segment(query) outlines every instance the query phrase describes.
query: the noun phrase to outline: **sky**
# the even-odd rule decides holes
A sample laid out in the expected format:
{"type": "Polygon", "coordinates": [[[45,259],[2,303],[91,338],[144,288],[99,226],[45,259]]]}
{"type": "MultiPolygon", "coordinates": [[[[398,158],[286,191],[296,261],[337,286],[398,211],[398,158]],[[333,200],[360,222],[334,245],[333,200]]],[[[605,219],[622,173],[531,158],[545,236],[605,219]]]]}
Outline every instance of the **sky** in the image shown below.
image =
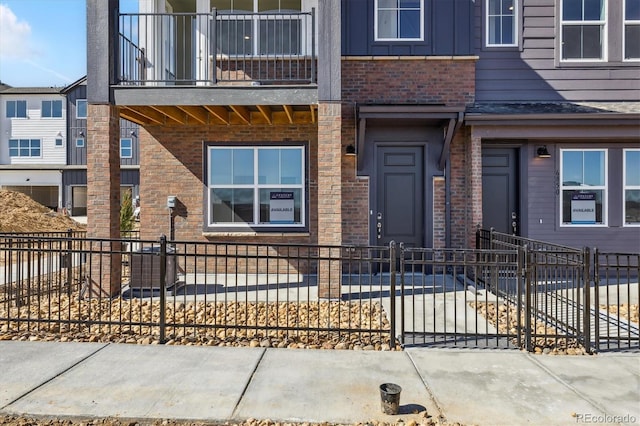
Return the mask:
{"type": "MultiPolygon", "coordinates": [[[[0,82],[15,87],[59,87],[68,85],[86,75],[86,0],[0,0],[0,82]]],[[[135,0],[121,0],[122,8],[129,12],[136,11],[135,0]]]]}

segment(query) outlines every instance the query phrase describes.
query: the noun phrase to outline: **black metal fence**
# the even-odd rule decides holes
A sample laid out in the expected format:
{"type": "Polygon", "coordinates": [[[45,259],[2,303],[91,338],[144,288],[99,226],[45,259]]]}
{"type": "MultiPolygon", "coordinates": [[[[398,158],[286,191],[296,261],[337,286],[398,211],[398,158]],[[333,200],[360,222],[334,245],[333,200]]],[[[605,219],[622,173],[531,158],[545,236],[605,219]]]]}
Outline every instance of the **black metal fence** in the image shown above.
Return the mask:
{"type": "Polygon", "coordinates": [[[0,234],[0,250],[3,272],[0,280],[0,333],[49,339],[54,338],[151,343],[383,349],[403,345],[527,348],[531,352],[578,353],[594,350],[638,349],[639,255],[589,252],[479,229],[477,250],[407,248],[393,244],[387,247],[212,243],[139,239],[136,233],[117,240],[93,239],[74,234],[0,234]]]}

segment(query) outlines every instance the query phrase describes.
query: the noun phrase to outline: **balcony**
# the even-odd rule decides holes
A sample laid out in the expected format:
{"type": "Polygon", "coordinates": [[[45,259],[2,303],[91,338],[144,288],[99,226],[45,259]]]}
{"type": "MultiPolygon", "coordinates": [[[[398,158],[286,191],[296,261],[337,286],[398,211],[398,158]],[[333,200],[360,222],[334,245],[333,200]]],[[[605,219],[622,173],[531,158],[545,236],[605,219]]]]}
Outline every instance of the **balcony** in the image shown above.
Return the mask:
{"type": "Polygon", "coordinates": [[[296,13],[264,13],[220,14],[215,9],[210,13],[143,13],[119,15],[118,53],[116,80],[112,83],[115,103],[121,106],[121,116],[140,125],[151,124],[240,124],[290,122],[315,122],[317,100],[315,11],[296,13]]]}
{"type": "Polygon", "coordinates": [[[211,13],[141,14],[119,14],[119,44],[118,85],[177,85],[256,84],[314,84],[316,80],[315,23],[314,11],[306,13],[274,14],[218,14],[215,10],[211,13]]]}

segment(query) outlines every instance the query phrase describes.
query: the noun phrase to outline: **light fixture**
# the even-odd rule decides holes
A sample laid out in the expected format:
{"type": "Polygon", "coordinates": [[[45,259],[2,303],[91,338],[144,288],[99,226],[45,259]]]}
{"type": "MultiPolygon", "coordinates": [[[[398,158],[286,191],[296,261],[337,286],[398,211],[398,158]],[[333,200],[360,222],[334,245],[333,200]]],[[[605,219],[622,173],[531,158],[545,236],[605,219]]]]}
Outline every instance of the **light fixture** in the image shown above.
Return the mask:
{"type": "Polygon", "coordinates": [[[57,134],[58,139],[59,138],[62,138],[62,133],[59,131],[57,134]]]}
{"type": "Polygon", "coordinates": [[[551,156],[546,146],[547,145],[539,147],[538,146],[537,152],[537,156],[540,158],[550,158],[551,156]]]}
{"type": "Polygon", "coordinates": [[[82,130],[78,133],[80,137],[85,137],[85,135],[84,130],[83,132],[82,130]]]}
{"type": "Polygon", "coordinates": [[[137,137],[137,135],[135,131],[136,130],[132,130],[130,133],[131,136],[133,137],[137,137]]]}
{"type": "Polygon", "coordinates": [[[352,144],[350,144],[346,146],[345,150],[345,154],[349,156],[355,156],[356,154],[356,149],[354,145],[352,144]]]}

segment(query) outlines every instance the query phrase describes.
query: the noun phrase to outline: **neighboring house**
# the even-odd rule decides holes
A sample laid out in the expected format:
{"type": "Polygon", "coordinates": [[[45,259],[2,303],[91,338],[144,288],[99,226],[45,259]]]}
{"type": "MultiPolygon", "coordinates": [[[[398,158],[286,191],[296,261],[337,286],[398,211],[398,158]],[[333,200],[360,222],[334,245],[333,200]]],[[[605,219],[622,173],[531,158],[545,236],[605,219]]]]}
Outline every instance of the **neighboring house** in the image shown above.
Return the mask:
{"type": "Polygon", "coordinates": [[[66,163],[67,130],[66,125],[66,101],[59,88],[14,88],[10,87],[0,91],[0,188],[24,193],[43,205],[56,210],[62,207],[62,172],[66,163]]]}
{"type": "MultiPolygon", "coordinates": [[[[75,217],[87,215],[87,152],[89,139],[87,129],[87,120],[88,108],[86,92],[86,76],[62,89],[67,101],[67,132],[69,136],[67,154],[67,166],[64,170],[62,178],[64,190],[63,195],[63,204],[70,215],[75,217]]],[[[123,119],[120,123],[120,138],[119,142],[120,162],[120,181],[121,191],[131,191],[133,197],[139,196],[139,162],[138,125],[123,119]]]]}
{"type": "MultiPolygon", "coordinates": [[[[638,173],[640,67],[638,61],[638,0],[453,0],[419,0],[404,2],[369,0],[140,1],[140,14],[118,14],[118,1],[88,0],[88,128],[97,139],[88,164],[89,194],[108,194],[116,200],[119,160],[115,154],[120,135],[119,120],[125,118],[140,125],[140,189],[142,196],[141,236],[148,239],[170,231],[166,197],[176,195],[175,234],[177,239],[271,243],[358,244],[385,245],[394,240],[415,247],[472,247],[478,225],[573,246],[596,246],[608,250],[640,252],[639,178],[638,173]]],[[[88,203],[89,234],[102,237],[116,236],[117,204],[88,203]]]]}

